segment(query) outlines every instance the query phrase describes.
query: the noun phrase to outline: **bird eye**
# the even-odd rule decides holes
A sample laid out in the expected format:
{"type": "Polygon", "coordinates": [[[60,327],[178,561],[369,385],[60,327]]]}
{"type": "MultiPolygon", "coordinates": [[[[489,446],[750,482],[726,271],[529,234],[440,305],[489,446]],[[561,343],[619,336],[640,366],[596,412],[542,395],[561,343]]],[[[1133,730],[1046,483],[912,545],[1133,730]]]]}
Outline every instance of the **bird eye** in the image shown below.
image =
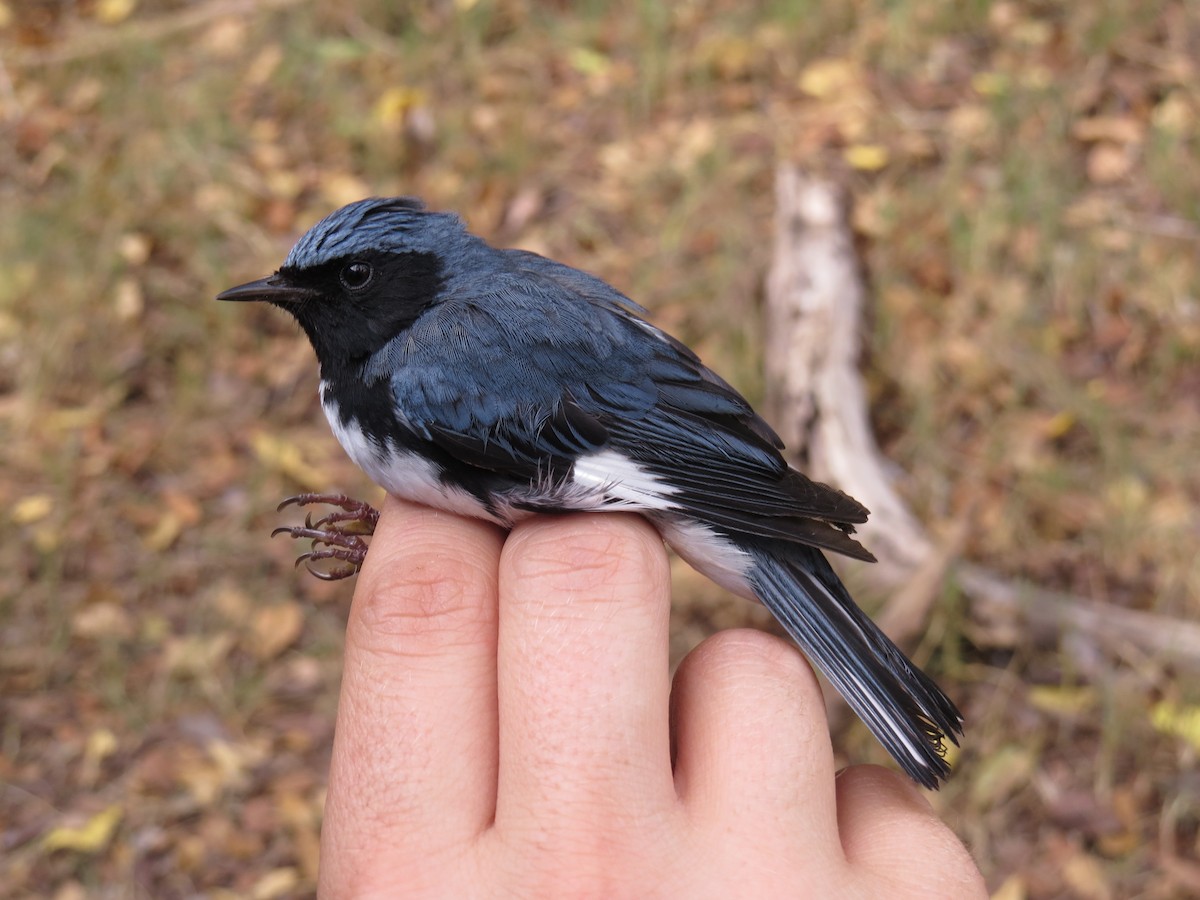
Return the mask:
{"type": "Polygon", "coordinates": [[[368,263],[361,261],[355,261],[348,264],[341,270],[340,279],[343,285],[350,290],[359,290],[363,288],[371,281],[373,274],[373,269],[368,263]]]}

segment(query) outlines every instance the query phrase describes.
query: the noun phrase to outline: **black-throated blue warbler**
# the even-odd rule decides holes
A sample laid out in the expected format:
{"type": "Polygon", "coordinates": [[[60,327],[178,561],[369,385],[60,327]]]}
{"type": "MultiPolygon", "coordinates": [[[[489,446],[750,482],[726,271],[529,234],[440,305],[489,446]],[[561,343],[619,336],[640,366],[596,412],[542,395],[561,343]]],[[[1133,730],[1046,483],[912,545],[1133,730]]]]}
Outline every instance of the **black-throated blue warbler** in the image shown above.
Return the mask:
{"type": "MultiPolygon", "coordinates": [[[[320,367],[320,400],[338,441],[371,479],[395,496],[507,526],[536,512],[634,510],[648,518],[677,553],[714,582],[766,606],[912,778],[930,788],[949,774],[942,742],[961,733],[962,719],[953,703],[860,611],[823,555],[825,549],[863,560],[874,559],[851,535],[869,513],[858,501],[787,466],[779,437],[739,394],[681,343],[645,320],[642,307],[591,275],[530,252],[495,248],[470,233],[454,214],[430,211],[412,198],[359,200],[332,213],[303,235],[274,275],[224,291],[218,299],[267,301],[293,314],[313,345],[320,367]]],[[[307,495],[300,502],[333,498],[345,510],[288,533],[315,538],[327,547],[305,557],[345,559],[353,572],[367,548],[355,531],[373,525],[373,510],[344,499],[307,495]]]]}

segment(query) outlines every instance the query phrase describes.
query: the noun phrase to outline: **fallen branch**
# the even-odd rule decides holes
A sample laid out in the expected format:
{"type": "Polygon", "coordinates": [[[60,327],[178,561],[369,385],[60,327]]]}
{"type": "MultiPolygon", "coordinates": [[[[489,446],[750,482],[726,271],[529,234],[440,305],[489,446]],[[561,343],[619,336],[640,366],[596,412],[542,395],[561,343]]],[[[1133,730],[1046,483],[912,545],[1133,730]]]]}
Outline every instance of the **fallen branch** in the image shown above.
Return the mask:
{"type": "Polygon", "coordinates": [[[871,520],[860,529],[865,544],[879,557],[878,580],[893,590],[893,598],[878,617],[885,630],[903,644],[921,633],[945,575],[952,573],[969,599],[972,616],[990,621],[1016,620],[1025,635],[1048,643],[1070,632],[1124,656],[1133,650],[1192,668],[1200,668],[1200,625],[1009,581],[978,566],[955,562],[963,530],[938,546],[892,487],[886,461],[873,438],[859,366],[859,338],[866,296],[841,191],[832,183],[784,165],[777,172],[774,259],[767,286],[766,370],[775,421],[787,446],[807,450],[809,473],[850,493],[872,510],[871,520]]]}

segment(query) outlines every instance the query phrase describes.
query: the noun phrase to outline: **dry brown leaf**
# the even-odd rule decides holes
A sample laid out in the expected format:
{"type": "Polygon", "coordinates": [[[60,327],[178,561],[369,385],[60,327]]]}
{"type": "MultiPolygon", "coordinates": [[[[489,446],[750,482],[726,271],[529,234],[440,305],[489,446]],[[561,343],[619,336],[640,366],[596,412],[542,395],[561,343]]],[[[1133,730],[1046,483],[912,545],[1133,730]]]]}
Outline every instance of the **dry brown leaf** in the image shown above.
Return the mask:
{"type": "Polygon", "coordinates": [[[168,509],[161,514],[152,530],[143,536],[143,543],[147,550],[159,553],[169,549],[178,540],[184,529],[184,523],[175,511],[168,509]]]}
{"type": "Polygon", "coordinates": [[[216,59],[230,59],[240,55],[246,43],[248,34],[247,22],[243,17],[227,16],[217,20],[208,28],[201,41],[203,48],[216,59]]]}
{"type": "Polygon", "coordinates": [[[1130,116],[1100,116],[1077,120],[1071,128],[1074,138],[1086,143],[1105,141],[1119,144],[1136,143],[1143,141],[1145,128],[1142,122],[1130,116]]]}
{"type": "Polygon", "coordinates": [[[224,631],[212,636],[198,636],[176,637],[167,640],[163,653],[163,666],[167,673],[175,675],[193,676],[207,674],[223,661],[234,644],[234,636],[229,632],[224,631]]]}
{"type": "Polygon", "coordinates": [[[71,633],[83,639],[130,638],[134,632],[133,622],[129,614],[120,603],[104,601],[85,605],[74,612],[71,618],[71,633]]]}
{"type": "Polygon", "coordinates": [[[239,625],[245,621],[249,615],[253,603],[252,599],[246,592],[236,585],[229,583],[222,583],[218,588],[212,601],[214,606],[230,624],[239,625]]]}
{"type": "Polygon", "coordinates": [[[116,318],[122,322],[131,322],[141,317],[144,310],[144,296],[141,286],[136,279],[128,276],[119,280],[115,287],[113,297],[113,308],[116,318]]]}
{"type": "Polygon", "coordinates": [[[1064,879],[1075,894],[1088,900],[1110,900],[1112,893],[1102,864],[1094,857],[1081,851],[1077,851],[1068,857],[1061,867],[1064,879]]]}
{"type": "Polygon", "coordinates": [[[149,260],[152,248],[152,240],[149,235],[141,232],[127,232],[120,237],[117,247],[118,254],[125,263],[131,266],[142,266],[149,260]]]}
{"type": "Polygon", "coordinates": [[[287,601],[255,610],[251,623],[251,650],[258,659],[265,660],[275,658],[297,640],[304,625],[304,613],[300,604],[292,601],[287,601]]]}
{"type": "Polygon", "coordinates": [[[1107,141],[1099,141],[1087,154],[1086,169],[1089,180],[1097,184],[1105,185],[1119,181],[1129,175],[1133,167],[1133,157],[1123,146],[1107,141]]]}
{"type": "Polygon", "coordinates": [[[339,207],[372,195],[369,185],[358,177],[346,172],[333,172],[323,175],[320,179],[318,187],[322,197],[331,207],[339,207]]]}
{"type": "Polygon", "coordinates": [[[276,436],[266,431],[258,431],[251,436],[251,445],[256,455],[263,464],[286,475],[303,487],[312,490],[319,490],[327,485],[326,475],[306,460],[299,446],[283,437],[276,436]]]}
{"type": "Polygon", "coordinates": [[[971,799],[978,808],[987,808],[995,805],[1027,784],[1036,766],[1036,760],[1032,751],[1024,746],[1008,745],[999,749],[980,765],[976,772],[974,783],[970,787],[971,799]]]}

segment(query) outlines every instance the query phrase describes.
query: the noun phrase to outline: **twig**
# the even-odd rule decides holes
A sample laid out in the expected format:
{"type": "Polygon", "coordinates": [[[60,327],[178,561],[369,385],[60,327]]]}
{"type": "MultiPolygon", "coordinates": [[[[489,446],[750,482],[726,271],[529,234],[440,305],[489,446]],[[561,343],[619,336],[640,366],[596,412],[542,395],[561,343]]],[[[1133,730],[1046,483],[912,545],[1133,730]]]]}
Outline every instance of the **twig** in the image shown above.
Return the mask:
{"type": "Polygon", "coordinates": [[[897,565],[907,573],[917,569],[934,549],[921,526],[893,489],[870,425],[864,388],[858,372],[859,332],[866,297],[840,190],[828,181],[785,166],[777,172],[777,202],[774,259],[767,286],[767,326],[766,363],[770,402],[786,445],[807,450],[810,471],[856,497],[872,511],[872,519],[860,530],[884,565],[897,565]]]}
{"type": "Polygon", "coordinates": [[[1111,651],[1121,654],[1123,645],[1135,647],[1159,660],[1170,660],[1192,667],[1200,666],[1200,624],[1145,611],[1129,609],[1111,604],[1082,598],[1028,584],[1012,583],[981,567],[962,563],[956,570],[956,576],[971,600],[973,610],[983,616],[1018,615],[1023,619],[1032,639],[1046,641],[1054,639],[1067,629],[1099,641],[1111,651]]]}
{"type": "Polygon", "coordinates": [[[836,185],[785,165],[776,172],[777,207],[774,258],[768,281],[766,365],[773,406],[782,437],[789,446],[807,448],[809,473],[849,492],[873,511],[870,521],[860,529],[865,543],[879,558],[878,578],[896,591],[879,618],[901,641],[920,633],[942,576],[951,569],[970,600],[972,611],[983,617],[1020,616],[1032,637],[1050,640],[1070,631],[1121,655],[1130,648],[1192,668],[1200,668],[1200,625],[1008,581],[981,567],[963,563],[952,565],[957,541],[952,537],[947,548],[939,550],[890,484],[888,465],[874,440],[858,366],[859,336],[866,293],[855,254],[843,197],[836,185]]]}

